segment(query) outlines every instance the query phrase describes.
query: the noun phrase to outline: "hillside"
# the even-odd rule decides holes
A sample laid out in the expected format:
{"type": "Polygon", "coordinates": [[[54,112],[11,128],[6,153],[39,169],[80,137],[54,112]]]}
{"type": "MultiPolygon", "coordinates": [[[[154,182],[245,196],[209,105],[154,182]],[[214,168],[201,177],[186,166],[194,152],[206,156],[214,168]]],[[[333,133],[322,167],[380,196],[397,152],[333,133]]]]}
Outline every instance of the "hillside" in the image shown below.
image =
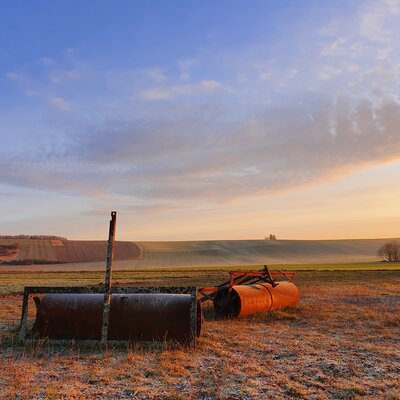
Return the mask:
{"type": "MultiPolygon", "coordinates": [[[[31,239],[9,238],[7,239],[0,239],[0,263],[17,264],[77,263],[96,261],[105,261],[107,253],[107,241],[77,241],[60,238],[56,239],[31,239]]],[[[125,260],[136,259],[140,257],[141,251],[139,247],[133,242],[121,242],[117,241],[115,244],[115,260],[125,260]]]]}
{"type": "Polygon", "coordinates": [[[248,240],[214,241],[164,242],[138,242],[143,251],[143,259],[135,261],[133,265],[140,267],[153,266],[167,267],[174,266],[210,266],[214,265],[229,266],[271,264],[322,263],[336,263],[369,262],[377,261],[376,254],[379,247],[389,239],[355,239],[351,240],[248,240]]]}
{"type": "MultiPolygon", "coordinates": [[[[117,242],[115,246],[115,269],[145,268],[152,267],[195,267],[218,266],[237,266],[270,264],[342,263],[365,262],[377,262],[376,253],[378,248],[390,239],[361,239],[357,240],[253,240],[162,242],[117,242]]],[[[69,263],[58,265],[52,265],[50,269],[67,270],[87,269],[94,270],[103,270],[106,257],[106,241],[75,241],[55,239],[51,240],[22,240],[0,239],[0,249],[3,245],[5,256],[0,254],[0,258],[13,264],[29,264],[33,259],[35,264],[69,263]],[[9,247],[14,244],[19,248],[9,247]]],[[[15,270],[23,266],[3,266],[3,270],[7,267],[15,270]]],[[[44,268],[35,265],[24,268],[44,268]]]]}

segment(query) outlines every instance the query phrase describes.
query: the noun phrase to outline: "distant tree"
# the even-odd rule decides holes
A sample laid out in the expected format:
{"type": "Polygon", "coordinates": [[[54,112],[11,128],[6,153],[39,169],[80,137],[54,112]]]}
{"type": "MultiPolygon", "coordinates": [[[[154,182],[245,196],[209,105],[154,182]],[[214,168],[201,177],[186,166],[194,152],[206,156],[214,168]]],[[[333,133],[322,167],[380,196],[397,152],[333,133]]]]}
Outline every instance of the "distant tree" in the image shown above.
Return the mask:
{"type": "Polygon", "coordinates": [[[269,240],[277,240],[276,237],[276,235],[274,234],[270,234],[269,236],[269,240]]]}
{"type": "Polygon", "coordinates": [[[400,260],[400,242],[396,241],[390,241],[392,242],[387,242],[381,245],[377,252],[377,257],[381,259],[383,261],[395,262],[399,262],[400,260]]]}

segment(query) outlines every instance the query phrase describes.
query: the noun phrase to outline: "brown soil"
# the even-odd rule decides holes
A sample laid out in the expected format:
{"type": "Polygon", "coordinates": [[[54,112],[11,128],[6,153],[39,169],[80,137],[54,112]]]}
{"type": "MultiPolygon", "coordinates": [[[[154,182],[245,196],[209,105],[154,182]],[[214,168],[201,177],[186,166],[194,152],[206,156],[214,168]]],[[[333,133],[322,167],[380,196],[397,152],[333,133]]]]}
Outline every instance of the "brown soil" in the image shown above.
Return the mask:
{"type": "Polygon", "coordinates": [[[4,262],[8,262],[15,259],[18,252],[19,247],[17,243],[13,243],[11,244],[0,244],[0,263],[4,262]]]}
{"type": "MultiPolygon", "coordinates": [[[[107,257],[107,241],[65,241],[62,246],[55,247],[57,261],[67,263],[74,262],[105,261],[107,257]]],[[[116,242],[114,249],[114,260],[127,260],[139,258],[141,253],[140,249],[134,242],[116,242]]]]}
{"type": "MultiPolygon", "coordinates": [[[[105,261],[107,254],[107,241],[79,241],[55,239],[0,239],[0,263],[25,264],[68,263],[77,263],[84,262],[105,261]],[[11,253],[7,250],[10,245],[18,246],[11,253]]],[[[140,258],[141,254],[141,248],[136,244],[132,242],[116,242],[115,247],[114,260],[135,260],[140,258]]]]}

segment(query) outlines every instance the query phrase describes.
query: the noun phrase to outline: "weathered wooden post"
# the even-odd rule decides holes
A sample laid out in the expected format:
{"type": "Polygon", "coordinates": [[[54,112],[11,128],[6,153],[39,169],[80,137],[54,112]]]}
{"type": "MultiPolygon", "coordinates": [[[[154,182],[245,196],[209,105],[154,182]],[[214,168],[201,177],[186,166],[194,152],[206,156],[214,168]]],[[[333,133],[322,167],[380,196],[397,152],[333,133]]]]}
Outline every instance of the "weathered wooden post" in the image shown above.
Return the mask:
{"type": "Polygon", "coordinates": [[[115,233],[116,223],[116,218],[117,212],[112,210],[109,229],[109,233],[107,253],[106,270],[105,276],[104,291],[104,300],[103,317],[101,337],[101,344],[106,346],[107,342],[108,332],[110,313],[110,296],[112,276],[112,266],[114,250],[115,233]]]}

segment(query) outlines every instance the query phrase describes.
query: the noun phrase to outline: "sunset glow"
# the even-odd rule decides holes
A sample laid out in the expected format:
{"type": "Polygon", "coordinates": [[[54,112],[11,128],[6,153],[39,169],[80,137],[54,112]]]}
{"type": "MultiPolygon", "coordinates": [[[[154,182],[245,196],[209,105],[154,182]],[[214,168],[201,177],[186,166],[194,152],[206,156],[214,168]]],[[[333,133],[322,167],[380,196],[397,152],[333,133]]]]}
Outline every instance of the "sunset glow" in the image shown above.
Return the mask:
{"type": "Polygon", "coordinates": [[[143,2],[63,2],[56,7],[53,2],[27,3],[12,2],[1,5],[0,128],[0,234],[54,234],[76,239],[103,239],[110,210],[119,211],[118,240],[260,239],[273,232],[278,238],[316,239],[399,237],[400,215],[400,91],[400,2],[395,0],[342,2],[295,1],[143,2]]]}

